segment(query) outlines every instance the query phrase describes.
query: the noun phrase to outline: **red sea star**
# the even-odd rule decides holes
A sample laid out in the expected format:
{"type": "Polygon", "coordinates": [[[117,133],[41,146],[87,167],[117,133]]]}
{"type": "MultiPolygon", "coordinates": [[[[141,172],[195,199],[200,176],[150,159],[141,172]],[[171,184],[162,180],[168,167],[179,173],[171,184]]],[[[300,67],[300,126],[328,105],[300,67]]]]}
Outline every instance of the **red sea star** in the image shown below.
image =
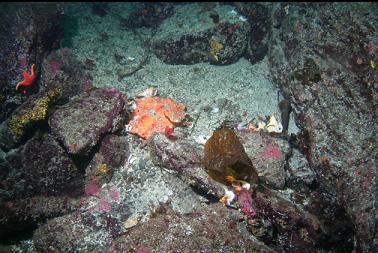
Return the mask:
{"type": "Polygon", "coordinates": [[[34,71],[35,65],[34,63],[31,67],[31,73],[30,75],[27,71],[23,71],[23,74],[22,72],[24,79],[20,82],[18,82],[16,86],[16,90],[18,90],[18,87],[21,86],[27,86],[31,85],[34,81],[35,77],[35,73],[34,71]]]}

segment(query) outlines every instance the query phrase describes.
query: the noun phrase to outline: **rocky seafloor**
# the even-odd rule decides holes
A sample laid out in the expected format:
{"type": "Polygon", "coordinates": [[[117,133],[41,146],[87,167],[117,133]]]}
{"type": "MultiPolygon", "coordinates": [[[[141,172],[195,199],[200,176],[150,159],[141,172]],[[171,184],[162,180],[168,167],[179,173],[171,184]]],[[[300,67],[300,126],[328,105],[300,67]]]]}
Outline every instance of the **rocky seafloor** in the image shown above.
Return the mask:
{"type": "Polygon", "coordinates": [[[377,173],[377,130],[378,70],[377,3],[217,3],[5,3],[0,5],[0,154],[0,252],[354,252],[378,252],[377,173]],[[226,126],[235,132],[243,151],[229,150],[242,158],[244,152],[258,174],[258,184],[249,189],[237,189],[213,179],[205,165],[206,142],[215,130],[226,126]],[[139,93],[151,87],[155,88],[158,96],[172,98],[184,104],[187,116],[184,123],[175,127],[173,133],[157,133],[147,140],[130,133],[126,126],[133,116],[133,101],[139,93]],[[273,113],[283,126],[283,131],[278,133],[251,130],[248,126],[264,119],[273,113]],[[35,81],[30,85],[15,89],[25,70],[29,71],[35,63],[35,81]],[[227,190],[235,191],[236,200],[227,207],[218,201],[227,190]]]}

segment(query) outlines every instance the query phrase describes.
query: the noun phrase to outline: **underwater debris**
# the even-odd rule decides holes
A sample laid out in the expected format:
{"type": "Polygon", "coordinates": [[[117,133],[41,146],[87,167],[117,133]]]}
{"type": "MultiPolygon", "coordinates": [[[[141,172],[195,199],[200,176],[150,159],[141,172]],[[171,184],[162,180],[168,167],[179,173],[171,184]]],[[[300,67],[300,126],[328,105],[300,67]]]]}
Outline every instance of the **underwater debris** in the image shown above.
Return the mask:
{"type": "Polygon", "coordinates": [[[136,97],[140,98],[145,97],[149,97],[156,96],[158,92],[156,87],[150,87],[141,92],[136,95],[136,97]]]}
{"type": "Polygon", "coordinates": [[[258,131],[262,130],[271,133],[280,133],[283,131],[283,127],[281,123],[277,121],[273,112],[269,118],[268,122],[266,122],[262,121],[258,122],[257,127],[253,124],[249,124],[247,128],[252,131],[258,131]]]}
{"type": "Polygon", "coordinates": [[[227,176],[231,176],[236,179],[245,181],[252,184],[257,184],[258,180],[258,175],[256,170],[248,156],[245,152],[243,145],[240,142],[237,136],[233,130],[224,127],[215,131],[208,141],[206,142],[205,146],[203,162],[209,175],[215,180],[224,184],[227,184],[227,176]]]}
{"type": "Polygon", "coordinates": [[[185,105],[182,104],[170,98],[152,97],[144,97],[146,98],[137,99],[135,100],[136,106],[135,110],[133,112],[133,118],[130,122],[126,127],[129,132],[137,135],[143,138],[143,139],[147,139],[156,133],[165,133],[167,127],[174,128],[184,120],[186,116],[185,109],[185,105]]]}

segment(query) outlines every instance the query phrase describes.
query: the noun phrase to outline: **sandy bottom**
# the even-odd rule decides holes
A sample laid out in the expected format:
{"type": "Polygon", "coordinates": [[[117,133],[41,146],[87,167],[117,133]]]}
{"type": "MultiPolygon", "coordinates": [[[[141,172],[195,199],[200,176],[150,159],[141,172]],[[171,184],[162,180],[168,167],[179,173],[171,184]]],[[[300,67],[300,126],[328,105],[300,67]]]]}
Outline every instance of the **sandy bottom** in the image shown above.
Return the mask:
{"type": "MultiPolygon", "coordinates": [[[[70,10],[80,9],[80,16],[78,10],[71,15],[77,19],[78,27],[76,35],[72,37],[73,50],[83,62],[88,58],[94,60],[96,65],[92,72],[95,87],[115,87],[126,93],[132,99],[136,94],[152,86],[157,88],[160,96],[173,98],[187,105],[188,114],[194,118],[201,114],[193,132],[194,137],[207,136],[225,120],[231,120],[237,123],[246,123],[254,119],[267,116],[274,112],[279,118],[278,101],[282,99],[275,85],[271,80],[268,66],[265,60],[253,65],[243,58],[233,64],[226,66],[217,66],[204,63],[189,65],[169,65],[161,61],[152,53],[147,53],[142,41],[152,40],[152,30],[143,28],[138,30],[139,36],[128,30],[121,28],[119,16],[126,17],[132,8],[132,4],[124,4],[118,3],[109,5],[109,13],[103,17],[92,14],[90,5],[86,6],[73,4],[70,10]],[[123,70],[133,70],[148,54],[148,60],[144,66],[134,73],[119,80],[117,73],[123,70]]],[[[296,132],[295,125],[291,123],[290,132],[296,132]]]]}

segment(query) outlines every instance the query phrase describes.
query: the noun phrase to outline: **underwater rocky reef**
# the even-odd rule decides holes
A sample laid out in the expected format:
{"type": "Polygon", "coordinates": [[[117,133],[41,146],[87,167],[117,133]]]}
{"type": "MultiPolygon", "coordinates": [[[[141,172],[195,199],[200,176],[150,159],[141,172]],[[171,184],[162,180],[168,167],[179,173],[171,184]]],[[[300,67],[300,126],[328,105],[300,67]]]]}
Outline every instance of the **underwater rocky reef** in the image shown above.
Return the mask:
{"type": "Polygon", "coordinates": [[[226,2],[190,3],[0,3],[0,202],[0,252],[322,252],[378,252],[377,172],[378,60],[378,5],[374,3],[260,3],[226,2]]]}

